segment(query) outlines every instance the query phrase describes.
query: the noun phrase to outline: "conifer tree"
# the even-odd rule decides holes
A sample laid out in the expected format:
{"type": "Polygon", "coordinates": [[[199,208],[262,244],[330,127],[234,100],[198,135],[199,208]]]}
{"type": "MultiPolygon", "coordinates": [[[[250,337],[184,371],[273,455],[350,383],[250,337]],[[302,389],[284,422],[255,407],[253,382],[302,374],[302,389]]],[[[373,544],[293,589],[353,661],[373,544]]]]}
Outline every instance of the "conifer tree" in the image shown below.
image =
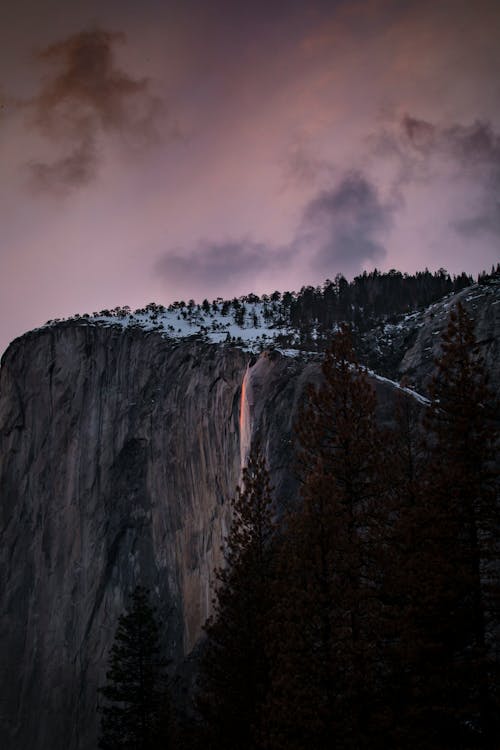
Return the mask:
{"type": "Polygon", "coordinates": [[[485,368],[475,339],[473,322],[460,302],[450,315],[447,329],[443,335],[441,356],[437,363],[438,370],[432,385],[432,401],[427,420],[433,454],[430,495],[446,514],[447,538],[454,527],[456,535],[444,552],[455,564],[447,589],[455,598],[450,627],[455,651],[452,665],[457,684],[453,686],[457,693],[453,710],[459,720],[458,733],[463,734],[465,724],[478,746],[490,747],[494,709],[492,702],[487,627],[487,610],[491,610],[494,603],[490,595],[497,593],[498,576],[498,549],[496,545],[499,530],[498,484],[494,468],[495,449],[497,442],[496,426],[497,406],[488,385],[485,368]],[[487,591],[482,583],[488,566],[493,575],[491,591],[487,591]]]}
{"type": "Polygon", "coordinates": [[[247,466],[243,469],[242,486],[237,488],[236,495],[232,502],[233,519],[225,551],[225,566],[217,572],[218,586],[214,602],[214,611],[205,628],[207,639],[201,670],[197,703],[202,719],[205,735],[204,747],[233,750],[259,747],[258,732],[259,714],[268,689],[268,665],[265,648],[267,621],[270,608],[270,596],[277,531],[274,519],[272,492],[266,463],[258,445],[251,448],[247,466]]]}
{"type": "Polygon", "coordinates": [[[427,435],[427,467],[425,479],[421,483],[419,501],[408,520],[413,530],[415,544],[408,577],[410,607],[402,624],[401,645],[404,649],[411,680],[410,699],[401,722],[407,726],[408,747],[451,748],[495,748],[496,720],[498,706],[496,666],[492,657],[492,628],[498,624],[498,486],[494,472],[495,420],[496,405],[487,385],[484,364],[479,355],[471,321],[462,305],[451,313],[431,390],[432,401],[424,422],[427,435]]]}
{"type": "Polygon", "coordinates": [[[160,747],[168,749],[169,704],[165,671],[167,662],[160,656],[159,626],[153,609],[148,602],[148,590],[138,585],[133,593],[130,610],[120,616],[115,638],[110,654],[106,685],[98,690],[105,703],[99,708],[101,715],[101,733],[98,747],[104,750],[155,750],[160,747]]]}
{"type": "Polygon", "coordinates": [[[323,365],[323,384],[310,389],[306,406],[299,418],[297,430],[300,445],[299,466],[302,479],[302,502],[290,518],[281,552],[276,606],[273,615],[273,666],[272,697],[266,709],[267,746],[274,749],[321,750],[335,746],[346,748],[373,747],[370,730],[374,709],[373,691],[375,671],[377,593],[373,548],[379,529],[377,502],[380,492],[377,455],[381,440],[375,418],[376,397],[364,370],[356,363],[348,330],[344,328],[336,337],[323,365]]]}
{"type": "Polygon", "coordinates": [[[426,745],[418,739],[421,726],[411,726],[408,717],[413,711],[413,686],[415,675],[415,633],[410,624],[415,612],[419,611],[422,603],[417,589],[421,574],[419,548],[421,541],[419,537],[424,473],[426,464],[422,441],[421,419],[423,407],[410,394],[400,391],[396,396],[394,423],[392,429],[386,431],[383,455],[383,470],[386,477],[384,500],[386,523],[379,548],[380,594],[382,605],[379,622],[379,633],[384,645],[380,653],[385,678],[380,682],[380,704],[384,707],[379,716],[379,733],[385,740],[385,747],[417,748],[426,745]]]}

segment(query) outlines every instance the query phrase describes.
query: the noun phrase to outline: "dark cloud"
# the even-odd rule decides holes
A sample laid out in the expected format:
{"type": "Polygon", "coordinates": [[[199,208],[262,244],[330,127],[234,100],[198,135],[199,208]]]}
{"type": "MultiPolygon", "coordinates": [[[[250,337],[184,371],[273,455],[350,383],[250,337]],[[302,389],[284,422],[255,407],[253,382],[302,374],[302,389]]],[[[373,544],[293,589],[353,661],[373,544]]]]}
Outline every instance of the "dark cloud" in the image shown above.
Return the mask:
{"type": "Polygon", "coordinates": [[[40,90],[34,98],[20,104],[27,113],[29,126],[69,151],[51,163],[33,162],[29,165],[34,186],[59,192],[84,185],[91,181],[97,173],[97,156],[96,143],[100,135],[107,133],[129,139],[135,144],[145,144],[157,138],[156,123],[161,111],[161,101],[152,95],[149,81],[145,78],[135,79],[115,66],[114,45],[125,41],[124,34],[98,29],[80,32],[41,50],[37,56],[38,62],[51,67],[52,73],[46,77],[40,90]]]}
{"type": "Polygon", "coordinates": [[[415,148],[425,150],[433,145],[436,129],[433,125],[427,122],[408,115],[405,115],[402,120],[401,125],[401,129],[408,140],[415,148]]]}
{"type": "Polygon", "coordinates": [[[284,162],[284,178],[286,183],[294,183],[302,185],[311,185],[318,184],[320,180],[331,179],[334,173],[334,168],[328,160],[324,159],[313,153],[307,145],[301,142],[297,142],[291,146],[284,162]]]}
{"type": "MultiPolygon", "coordinates": [[[[466,237],[474,238],[478,235],[489,235],[500,236],[500,201],[497,195],[492,201],[488,209],[469,218],[465,218],[454,222],[453,226],[458,232],[466,237]]],[[[500,258],[500,250],[498,255],[500,258]]]]}
{"type": "Polygon", "coordinates": [[[411,146],[428,155],[439,155],[451,157],[461,165],[469,168],[473,167],[498,169],[500,165],[500,136],[496,134],[490,124],[478,120],[468,127],[457,123],[447,127],[439,127],[428,122],[406,115],[401,122],[403,137],[411,146]]]}
{"type": "Polygon", "coordinates": [[[366,262],[372,263],[382,261],[386,252],[380,241],[380,234],[389,228],[394,208],[382,203],[373,184],[361,172],[351,172],[331,189],[322,191],[305,207],[300,231],[301,245],[305,242],[311,243],[314,258],[313,262],[325,272],[357,273],[366,262]]]}
{"type": "Polygon", "coordinates": [[[477,120],[468,126],[458,123],[440,125],[406,114],[393,130],[385,130],[371,139],[372,153],[376,159],[395,159],[399,166],[393,185],[393,194],[403,195],[408,184],[415,182],[432,186],[436,180],[448,180],[451,195],[454,187],[459,186],[470,193],[469,208],[454,209],[461,213],[450,221],[454,230],[468,237],[484,234],[500,236],[500,136],[488,122],[477,120]]]}
{"type": "Polygon", "coordinates": [[[448,144],[452,154],[464,164],[491,167],[496,170],[500,169],[500,136],[496,134],[489,123],[477,121],[470,126],[455,125],[442,131],[443,143],[448,144]]]}
{"type": "Polygon", "coordinates": [[[421,138],[418,147],[430,158],[448,159],[453,165],[458,177],[472,182],[470,187],[480,191],[480,199],[474,201],[471,215],[458,217],[452,224],[456,231],[468,238],[483,234],[500,235],[500,137],[487,122],[477,121],[467,126],[459,124],[439,128],[426,122],[407,117],[403,122],[403,130],[413,145],[416,137],[421,138]]]}
{"type": "Polygon", "coordinates": [[[163,276],[174,279],[182,284],[189,284],[190,288],[224,287],[228,283],[241,279],[248,278],[249,289],[252,285],[253,279],[276,266],[282,260],[281,250],[271,250],[263,244],[246,239],[217,242],[201,241],[194,251],[183,253],[178,251],[164,256],[157,262],[155,270],[163,276]]]}
{"type": "Polygon", "coordinates": [[[29,166],[31,173],[31,186],[35,192],[50,192],[56,195],[64,195],[68,190],[88,184],[94,180],[97,173],[98,161],[95,143],[91,140],[83,140],[70,154],[50,163],[32,161],[29,166]]]}
{"type": "Polygon", "coordinates": [[[56,66],[56,73],[44,86],[34,101],[36,120],[40,127],[50,132],[58,132],[59,128],[71,127],[75,121],[87,121],[90,115],[104,128],[109,130],[132,125],[128,107],[130,99],[148,93],[148,83],[146,79],[135,80],[114,67],[113,44],[124,41],[123,34],[96,29],[79,33],[39,51],[38,58],[41,62],[50,63],[56,66]]]}
{"type": "Polygon", "coordinates": [[[393,208],[381,202],[375,188],[364,175],[352,171],[331,189],[321,191],[305,206],[298,230],[290,243],[280,247],[271,247],[247,239],[218,242],[201,242],[193,252],[173,251],[165,255],[156,263],[155,272],[195,291],[210,288],[235,288],[235,282],[245,282],[248,290],[252,288],[256,279],[265,280],[266,273],[280,269],[287,273],[292,268],[308,275],[309,271],[332,276],[339,272],[351,275],[360,271],[366,263],[379,262],[385,257],[385,249],[377,237],[389,227],[393,208]]]}
{"type": "Polygon", "coordinates": [[[442,136],[444,145],[448,147],[451,154],[461,166],[465,174],[480,187],[481,195],[480,203],[473,214],[456,220],[453,224],[454,228],[461,234],[467,237],[475,237],[479,235],[487,235],[500,236],[500,136],[496,134],[488,123],[478,121],[468,127],[457,125],[444,130],[442,136]]]}

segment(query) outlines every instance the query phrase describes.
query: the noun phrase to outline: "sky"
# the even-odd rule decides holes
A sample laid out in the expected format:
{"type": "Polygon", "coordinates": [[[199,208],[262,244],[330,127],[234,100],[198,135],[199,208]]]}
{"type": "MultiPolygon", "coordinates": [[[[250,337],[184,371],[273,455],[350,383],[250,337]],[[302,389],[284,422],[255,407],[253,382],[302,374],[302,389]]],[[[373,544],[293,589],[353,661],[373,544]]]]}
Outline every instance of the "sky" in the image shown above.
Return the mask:
{"type": "Polygon", "coordinates": [[[139,307],[151,302],[227,297],[317,285],[341,272],[348,278],[373,268],[411,272],[425,268],[477,274],[500,260],[500,4],[497,0],[333,0],[246,2],[231,1],[107,0],[3,0],[0,15],[0,352],[17,336],[47,320],[124,305],[139,307]]]}

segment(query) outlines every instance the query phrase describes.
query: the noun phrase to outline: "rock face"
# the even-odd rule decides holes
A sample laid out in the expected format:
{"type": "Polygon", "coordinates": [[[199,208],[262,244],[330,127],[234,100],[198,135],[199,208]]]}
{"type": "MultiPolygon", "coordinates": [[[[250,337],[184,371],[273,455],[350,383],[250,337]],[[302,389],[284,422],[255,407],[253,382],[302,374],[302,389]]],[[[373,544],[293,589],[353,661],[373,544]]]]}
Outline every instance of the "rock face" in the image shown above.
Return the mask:
{"type": "Polygon", "coordinates": [[[492,389],[497,392],[500,388],[500,278],[494,277],[449,296],[425,309],[403,316],[394,323],[386,322],[362,335],[357,343],[358,352],[361,360],[376,372],[397,381],[405,377],[419,393],[426,393],[435,365],[435,359],[439,356],[441,337],[446,328],[451,310],[459,301],[474,321],[475,335],[490,376],[492,389]]]}
{"type": "Polygon", "coordinates": [[[158,336],[122,334],[116,330],[67,326],[24,336],[8,348],[0,374],[0,485],[1,489],[0,552],[2,702],[0,712],[0,747],[16,749],[96,748],[96,687],[103,674],[118,615],[123,611],[127,595],[137,582],[149,586],[160,606],[171,656],[177,662],[196,642],[209,608],[213,570],[220,560],[220,548],[228,521],[228,499],[233,494],[240,474],[239,426],[240,390],[247,357],[240,351],[186,343],[173,347],[158,336]]]}
{"type": "Polygon", "coordinates": [[[414,382],[418,389],[425,390],[434,371],[434,362],[440,351],[441,334],[445,331],[451,309],[460,301],[474,322],[474,332],[490,376],[491,387],[496,393],[500,388],[500,282],[492,279],[489,283],[477,284],[429,307],[422,315],[411,345],[405,353],[399,365],[399,377],[405,376],[414,382]]]}
{"type": "MultiPolygon", "coordinates": [[[[255,357],[238,349],[189,340],[169,341],[158,334],[71,322],[29,333],[12,343],[3,358],[0,379],[0,743],[2,750],[94,750],[97,743],[97,686],[102,683],[118,616],[123,612],[129,592],[139,583],[150,588],[164,626],[165,644],[175,668],[196,646],[210,608],[215,567],[221,563],[220,548],[230,523],[229,500],[233,495],[252,440],[258,437],[265,452],[278,501],[295,497],[298,488],[293,471],[293,425],[306,383],[319,381],[319,363],[270,352],[255,357]]],[[[419,329],[400,368],[422,384],[432,365],[429,346],[436,340],[430,321],[419,329]]],[[[490,328],[494,299],[480,326],[492,370],[498,371],[499,320],[490,328]]],[[[375,380],[382,418],[390,411],[394,390],[392,384],[375,380]]]]}
{"type": "Polygon", "coordinates": [[[305,381],[318,372],[318,364],[307,364],[272,353],[256,359],[239,350],[191,341],[172,343],[155,334],[69,324],[29,333],[9,346],[0,369],[0,671],[1,675],[0,746],[6,750],[95,749],[97,686],[103,683],[109,648],[129,593],[138,582],[149,587],[163,621],[167,649],[175,667],[195,646],[210,608],[215,567],[221,562],[220,548],[230,522],[228,501],[240,479],[241,457],[248,450],[252,434],[259,433],[279,496],[296,491],[290,467],[292,422],[305,381]],[[243,380],[247,381],[251,404],[242,395],[243,380]],[[242,426],[246,445],[239,444],[242,426]]]}

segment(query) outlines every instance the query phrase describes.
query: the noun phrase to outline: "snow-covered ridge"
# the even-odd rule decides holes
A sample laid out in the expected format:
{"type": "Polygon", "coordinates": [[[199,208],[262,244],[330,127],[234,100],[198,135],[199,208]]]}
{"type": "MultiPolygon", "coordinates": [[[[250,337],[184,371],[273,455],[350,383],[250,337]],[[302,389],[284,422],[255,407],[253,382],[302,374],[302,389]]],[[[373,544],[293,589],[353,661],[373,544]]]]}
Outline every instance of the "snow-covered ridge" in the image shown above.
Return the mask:
{"type": "MultiPolygon", "coordinates": [[[[169,339],[178,340],[195,337],[214,343],[231,343],[253,352],[262,351],[267,348],[275,347],[285,356],[289,357],[314,352],[302,352],[298,349],[276,346],[285,337],[298,346],[301,340],[292,327],[277,326],[264,302],[244,304],[244,315],[238,307],[233,315],[221,311],[222,305],[213,304],[209,311],[198,306],[180,306],[173,309],[167,309],[153,303],[145,308],[132,312],[125,308],[96,313],[91,316],[75,316],[69,319],[87,325],[108,326],[118,326],[124,329],[138,328],[147,332],[155,332],[169,339]]],[[[366,367],[367,374],[381,382],[386,382],[410,395],[424,405],[428,405],[429,400],[409,387],[403,387],[395,381],[378,374],[366,367]]],[[[418,312],[405,316],[408,322],[418,317],[418,312]]],[[[396,324],[399,329],[404,327],[405,319],[396,324]]],[[[63,321],[50,321],[45,325],[52,326],[63,321]]]]}
{"type": "Polygon", "coordinates": [[[226,343],[239,346],[254,353],[270,348],[279,348],[284,344],[296,354],[300,344],[300,337],[294,328],[284,324],[280,305],[276,303],[260,302],[240,302],[236,305],[223,301],[215,301],[205,306],[192,304],[186,305],[176,303],[168,308],[152,303],[143,308],[133,311],[126,307],[89,314],[73,316],[63,320],[59,319],[48,321],[44,327],[57,325],[63,322],[72,321],[85,325],[110,326],[126,329],[140,329],[146,332],[155,332],[169,339],[178,340],[194,337],[216,344],[226,343]]]}
{"type": "MultiPolygon", "coordinates": [[[[80,325],[120,328],[124,330],[139,329],[147,333],[153,333],[175,342],[187,339],[195,339],[215,344],[228,344],[255,353],[275,348],[286,356],[313,355],[324,350],[330,337],[339,327],[335,321],[328,329],[313,320],[306,321],[294,319],[283,299],[277,293],[271,297],[265,295],[261,298],[251,294],[231,301],[218,298],[211,303],[206,300],[201,304],[177,302],[167,307],[154,303],[133,311],[124,307],[48,321],[44,327],[51,327],[70,322],[80,325]]],[[[474,317],[475,308],[484,304],[489,297],[488,304],[495,304],[494,299],[500,300],[500,278],[496,276],[484,282],[474,284],[456,293],[452,293],[424,308],[393,316],[384,316],[368,330],[362,331],[358,342],[360,359],[371,368],[392,379],[397,375],[393,364],[400,362],[412,336],[420,329],[431,324],[435,337],[443,330],[451,309],[458,301],[462,301],[474,317]]]]}

